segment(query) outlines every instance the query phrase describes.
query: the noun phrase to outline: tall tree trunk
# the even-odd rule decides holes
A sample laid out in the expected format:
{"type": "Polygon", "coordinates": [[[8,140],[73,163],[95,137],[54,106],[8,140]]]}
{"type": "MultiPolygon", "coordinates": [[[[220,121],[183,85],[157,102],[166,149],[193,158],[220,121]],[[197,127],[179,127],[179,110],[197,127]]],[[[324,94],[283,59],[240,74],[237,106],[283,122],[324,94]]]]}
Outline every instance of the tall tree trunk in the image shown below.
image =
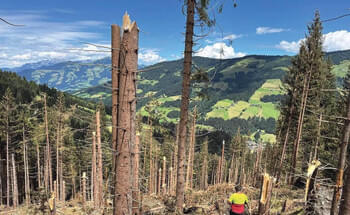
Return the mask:
{"type": "Polygon", "coordinates": [[[167,173],[166,168],[166,158],[164,155],[163,160],[163,165],[162,169],[163,168],[162,183],[161,190],[162,188],[162,194],[165,195],[166,193],[166,171],[167,173]]]}
{"type": "Polygon", "coordinates": [[[30,193],[29,176],[28,160],[27,155],[27,145],[25,135],[25,128],[24,123],[22,129],[23,143],[23,155],[24,169],[25,187],[25,201],[27,205],[30,203],[30,193]]]}
{"type": "Polygon", "coordinates": [[[60,182],[59,184],[60,177],[59,158],[59,142],[60,138],[59,135],[60,123],[58,120],[56,131],[56,189],[56,199],[59,200],[60,200],[60,191],[59,186],[60,188],[60,182]]]}
{"type": "Polygon", "coordinates": [[[6,105],[6,113],[7,111],[6,118],[6,176],[7,174],[6,182],[7,180],[6,189],[6,206],[9,207],[10,205],[10,177],[9,160],[9,141],[10,143],[9,134],[9,108],[10,110],[9,105],[6,105]]]}
{"type": "Polygon", "coordinates": [[[45,169],[44,174],[45,178],[44,181],[45,185],[45,189],[48,193],[49,192],[52,190],[52,176],[51,167],[51,163],[50,159],[51,159],[50,153],[51,155],[50,148],[49,138],[48,125],[47,104],[46,98],[46,94],[44,94],[44,112],[45,128],[46,140],[45,165],[45,169]]]}
{"type": "Polygon", "coordinates": [[[133,186],[132,184],[133,189],[132,193],[133,199],[132,214],[135,215],[139,215],[140,213],[140,199],[139,180],[139,167],[140,143],[140,137],[141,136],[137,135],[135,140],[135,144],[133,148],[133,156],[134,156],[132,160],[133,164],[133,186]]]}
{"type": "Polygon", "coordinates": [[[190,188],[192,189],[193,168],[194,153],[195,141],[195,137],[196,115],[196,106],[194,109],[191,128],[190,144],[188,152],[188,159],[186,177],[186,189],[190,188]]]}
{"type": "Polygon", "coordinates": [[[223,183],[223,174],[224,170],[225,156],[224,158],[225,150],[225,142],[223,139],[222,146],[222,152],[220,160],[219,171],[218,179],[218,183],[223,183]]]}
{"type": "Polygon", "coordinates": [[[101,207],[103,202],[103,173],[102,156],[102,152],[101,135],[100,114],[100,110],[97,110],[96,113],[96,129],[97,147],[97,172],[98,190],[98,206],[101,207]]]}
{"type": "Polygon", "coordinates": [[[308,73],[304,83],[303,91],[302,96],[301,109],[299,115],[297,131],[297,133],[294,144],[292,164],[292,171],[291,184],[294,183],[295,178],[295,174],[297,165],[297,160],[300,142],[302,134],[302,130],[304,118],[305,111],[308,97],[309,87],[311,76],[312,70],[311,68],[309,73],[308,73]]]}
{"type": "Polygon", "coordinates": [[[92,132],[92,171],[91,176],[92,176],[91,180],[92,186],[92,197],[94,204],[95,209],[99,204],[98,189],[97,173],[96,170],[96,136],[95,132],[92,132]]]}
{"type": "MultiPolygon", "coordinates": [[[[118,119],[117,120],[118,115],[118,111],[119,81],[119,71],[120,73],[119,64],[120,42],[121,42],[120,33],[120,27],[117,25],[112,24],[111,29],[111,39],[112,55],[111,59],[112,67],[112,147],[113,151],[112,162],[112,172],[115,173],[115,165],[117,153],[116,154],[117,149],[118,119]]],[[[112,184],[115,184],[116,175],[114,175],[113,179],[112,184]]],[[[112,186],[112,188],[111,192],[114,193],[114,186],[112,186]]]]}
{"type": "Polygon", "coordinates": [[[153,153],[152,155],[153,150],[153,146],[152,142],[153,138],[152,139],[153,133],[152,126],[152,122],[149,117],[149,130],[150,128],[149,137],[149,184],[148,188],[149,194],[152,194],[154,189],[154,185],[153,181],[154,179],[153,162],[153,153]]]}
{"type": "Polygon", "coordinates": [[[135,121],[135,116],[133,113],[133,106],[136,105],[136,75],[137,71],[138,43],[138,35],[139,31],[135,21],[131,25],[129,16],[126,13],[123,18],[123,36],[121,50],[120,76],[119,95],[118,126],[121,129],[118,129],[117,142],[117,151],[118,155],[116,159],[116,182],[115,187],[114,210],[114,215],[131,214],[132,210],[132,184],[130,180],[131,174],[131,147],[130,149],[132,135],[134,135],[135,129],[132,132],[132,125],[131,121],[135,121]]]}
{"type": "Polygon", "coordinates": [[[86,172],[83,172],[82,181],[82,196],[83,206],[86,202],[86,172]]]}
{"type": "Polygon", "coordinates": [[[13,181],[12,179],[13,187],[13,193],[12,191],[13,198],[13,206],[15,209],[18,205],[19,203],[18,196],[19,198],[18,193],[18,186],[17,182],[16,167],[15,163],[14,154],[10,154],[12,155],[12,175],[13,181]]]}
{"type": "Polygon", "coordinates": [[[190,89],[190,85],[192,62],[192,55],[194,23],[195,5],[195,0],[188,0],[187,3],[186,33],[185,43],[183,76],[182,89],[181,106],[179,128],[179,133],[178,156],[177,184],[176,189],[176,209],[178,213],[183,213],[184,195],[184,181],[185,183],[184,171],[186,132],[186,127],[188,119],[188,112],[190,89]]]}
{"type": "MultiPolygon", "coordinates": [[[[334,191],[333,200],[332,202],[331,215],[339,214],[337,213],[338,209],[338,204],[340,200],[342,188],[343,186],[343,178],[346,161],[348,144],[350,135],[350,94],[348,94],[347,103],[347,109],[346,118],[343,130],[342,141],[342,145],[341,143],[339,158],[338,162],[337,181],[334,191]]],[[[349,172],[347,180],[347,183],[345,183],[345,187],[343,193],[344,200],[341,204],[341,209],[340,214],[349,214],[350,212],[350,171],[347,172],[349,172]]]]}
{"type": "Polygon", "coordinates": [[[36,148],[37,164],[37,173],[38,187],[40,188],[42,186],[41,179],[41,173],[40,158],[40,154],[39,143],[36,144],[36,148]]]}
{"type": "Polygon", "coordinates": [[[2,180],[3,171],[2,166],[2,161],[1,152],[0,155],[0,171],[2,174],[0,177],[0,206],[4,205],[3,204],[3,189],[2,185],[3,187],[2,180]]]}
{"type": "Polygon", "coordinates": [[[60,197],[59,197],[61,201],[65,200],[63,198],[64,191],[63,193],[63,133],[63,122],[60,122],[60,126],[61,126],[59,130],[60,130],[60,134],[59,149],[59,168],[60,168],[59,172],[59,176],[60,180],[59,179],[60,187],[60,197]]]}

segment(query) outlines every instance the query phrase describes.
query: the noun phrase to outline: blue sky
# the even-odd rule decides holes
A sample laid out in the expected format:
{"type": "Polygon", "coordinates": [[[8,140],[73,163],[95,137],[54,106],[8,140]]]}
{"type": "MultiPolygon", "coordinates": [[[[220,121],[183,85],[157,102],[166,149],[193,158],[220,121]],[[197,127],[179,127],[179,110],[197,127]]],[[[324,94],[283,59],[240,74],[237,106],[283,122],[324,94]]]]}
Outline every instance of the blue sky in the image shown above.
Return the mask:
{"type": "MultiPolygon", "coordinates": [[[[125,10],[129,13],[132,20],[136,20],[140,30],[140,45],[139,63],[148,65],[162,61],[178,59],[182,56],[184,45],[185,17],[182,13],[183,1],[177,0],[112,0],[96,1],[68,0],[4,0],[1,5],[0,12],[0,17],[17,24],[24,24],[24,27],[12,27],[0,22],[0,67],[14,67],[27,63],[45,60],[82,60],[97,59],[109,55],[106,48],[101,52],[87,51],[98,49],[83,42],[106,45],[110,45],[110,27],[111,23],[120,24],[125,10]]],[[[312,21],[316,8],[320,11],[322,20],[349,13],[350,4],[348,0],[246,0],[237,0],[238,7],[234,8],[231,0],[212,1],[209,12],[216,15],[217,24],[214,28],[204,31],[209,35],[200,40],[195,48],[199,56],[222,58],[232,58],[252,54],[275,55],[292,55],[297,52],[299,43],[306,33],[306,25],[312,21]],[[225,3],[222,14],[215,13],[215,8],[220,3],[225,3]]],[[[325,51],[330,51],[350,49],[350,16],[332,22],[324,23],[325,44],[325,51]]]]}

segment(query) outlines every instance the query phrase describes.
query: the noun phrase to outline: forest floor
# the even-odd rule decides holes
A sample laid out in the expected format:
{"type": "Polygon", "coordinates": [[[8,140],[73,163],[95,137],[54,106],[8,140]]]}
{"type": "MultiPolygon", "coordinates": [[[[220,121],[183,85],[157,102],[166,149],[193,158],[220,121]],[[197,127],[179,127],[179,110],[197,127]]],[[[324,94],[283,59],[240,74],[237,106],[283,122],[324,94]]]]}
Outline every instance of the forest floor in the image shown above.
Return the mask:
{"type": "MultiPolygon", "coordinates": [[[[189,190],[185,196],[185,214],[194,214],[221,215],[228,214],[229,206],[226,201],[234,191],[234,185],[228,184],[221,184],[219,185],[211,186],[205,191],[189,190]]],[[[271,202],[271,214],[288,214],[293,215],[302,214],[304,190],[302,189],[294,190],[289,187],[282,187],[273,189],[273,194],[271,202]],[[283,206],[285,207],[285,212],[281,213],[283,206]]],[[[170,195],[161,196],[151,195],[143,196],[143,214],[175,214],[174,210],[175,202],[175,197],[170,195]]],[[[78,199],[61,203],[57,203],[57,215],[63,214],[66,215],[91,215],[112,214],[112,209],[109,201],[109,207],[102,210],[94,210],[92,203],[87,201],[85,205],[78,199]]],[[[0,206],[0,215],[4,214],[19,215],[32,215],[49,214],[47,202],[43,206],[33,204],[29,206],[24,206],[22,205],[15,210],[11,209],[7,210],[0,206]]],[[[260,189],[249,187],[245,187],[243,191],[248,195],[250,201],[249,206],[249,210],[250,214],[256,214],[258,209],[258,204],[260,189]]]]}

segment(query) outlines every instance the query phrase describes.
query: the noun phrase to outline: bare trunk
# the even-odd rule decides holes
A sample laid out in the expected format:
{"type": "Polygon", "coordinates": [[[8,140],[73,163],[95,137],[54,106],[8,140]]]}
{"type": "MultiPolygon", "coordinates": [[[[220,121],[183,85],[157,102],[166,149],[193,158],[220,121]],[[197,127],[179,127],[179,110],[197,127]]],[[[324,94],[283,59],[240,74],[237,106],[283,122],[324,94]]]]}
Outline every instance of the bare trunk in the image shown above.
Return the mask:
{"type": "MultiPolygon", "coordinates": [[[[9,160],[9,126],[9,118],[7,114],[6,120],[6,176],[7,181],[6,190],[6,204],[8,208],[10,205],[10,177],[9,160]]],[[[7,107],[7,112],[8,114],[9,109],[8,104],[7,107]]]]}
{"type": "Polygon", "coordinates": [[[140,199],[139,180],[139,167],[140,143],[140,136],[137,135],[135,140],[135,144],[133,148],[133,156],[134,156],[132,160],[133,164],[133,186],[132,184],[133,189],[132,193],[133,199],[132,214],[135,215],[139,215],[140,213],[140,199]]]}
{"type": "Polygon", "coordinates": [[[95,132],[92,132],[92,170],[91,177],[92,191],[92,201],[94,201],[94,207],[96,208],[99,204],[98,189],[98,185],[96,167],[96,136],[95,132]]]}
{"type": "Polygon", "coordinates": [[[44,109],[45,127],[46,140],[45,165],[45,169],[44,174],[45,178],[44,179],[45,189],[48,193],[49,192],[52,190],[52,176],[51,167],[51,163],[50,158],[51,160],[50,149],[49,137],[48,126],[48,122],[47,109],[46,94],[44,94],[44,109]]]}
{"type": "Polygon", "coordinates": [[[30,203],[30,192],[29,179],[29,175],[28,162],[26,145],[25,132],[25,128],[23,124],[23,129],[22,133],[23,137],[23,157],[24,167],[25,189],[25,201],[27,205],[30,203]]]}
{"type": "Polygon", "coordinates": [[[97,179],[98,183],[97,188],[98,186],[98,193],[97,191],[98,197],[98,206],[101,207],[103,202],[103,172],[102,157],[102,153],[101,134],[100,116],[100,112],[98,109],[96,112],[96,129],[97,147],[97,179]]]}
{"type": "Polygon", "coordinates": [[[195,140],[195,136],[196,128],[195,130],[196,122],[196,107],[194,107],[192,123],[191,128],[190,144],[188,156],[188,164],[186,178],[186,187],[187,189],[190,188],[192,189],[193,185],[193,172],[194,154],[195,140]]]}
{"type": "Polygon", "coordinates": [[[83,172],[82,181],[82,196],[83,206],[86,202],[86,172],[83,172]]]}
{"type": "Polygon", "coordinates": [[[41,173],[40,158],[40,153],[39,144],[40,143],[36,144],[36,148],[37,164],[37,173],[38,187],[40,188],[42,186],[41,181],[41,173]]]}
{"type": "Polygon", "coordinates": [[[136,76],[137,70],[138,42],[138,35],[139,31],[135,21],[131,25],[129,16],[126,14],[124,15],[123,36],[121,50],[120,76],[119,79],[119,95],[118,126],[117,145],[116,172],[115,197],[114,200],[114,215],[131,214],[132,210],[132,184],[130,178],[132,174],[131,169],[131,143],[132,145],[131,139],[134,134],[135,130],[134,128],[132,132],[132,125],[131,121],[135,121],[135,116],[133,113],[134,105],[136,105],[136,76]]]}
{"type": "Polygon", "coordinates": [[[165,195],[166,191],[166,158],[164,155],[163,160],[163,170],[162,181],[161,185],[162,185],[161,187],[163,195],[165,195]]]}
{"type": "Polygon", "coordinates": [[[223,139],[222,146],[222,152],[220,160],[219,172],[218,179],[218,183],[223,183],[223,179],[224,165],[225,159],[224,155],[225,151],[225,142],[223,139]]]}
{"type": "Polygon", "coordinates": [[[152,139],[153,134],[152,127],[152,123],[150,119],[149,120],[149,125],[150,129],[149,136],[149,186],[148,188],[149,194],[152,194],[154,189],[153,186],[154,188],[153,177],[154,179],[153,162],[153,153],[152,155],[153,149],[152,139]]]}
{"type": "Polygon", "coordinates": [[[292,164],[292,171],[291,184],[294,183],[295,175],[297,164],[297,160],[300,142],[302,134],[302,130],[304,118],[304,115],[306,107],[307,102],[309,85],[311,77],[311,71],[313,70],[310,70],[305,80],[303,89],[302,98],[301,109],[299,115],[298,125],[297,130],[297,136],[294,143],[293,155],[292,164]]]}
{"type": "Polygon", "coordinates": [[[12,192],[13,198],[13,207],[15,208],[17,207],[19,203],[18,196],[18,186],[17,182],[16,167],[15,163],[14,154],[10,154],[12,155],[12,174],[13,182],[12,180],[13,184],[13,194],[12,192]]]}
{"type": "Polygon", "coordinates": [[[184,66],[182,88],[181,109],[180,113],[179,132],[178,157],[177,183],[176,190],[176,209],[178,213],[183,213],[184,195],[184,185],[185,180],[184,173],[184,167],[186,132],[186,127],[188,119],[188,112],[190,89],[190,85],[192,62],[192,54],[193,38],[194,22],[195,4],[195,0],[187,0],[187,8],[186,31],[185,45],[184,58],[184,66]]]}
{"type": "MultiPolygon", "coordinates": [[[[112,24],[111,29],[111,39],[112,55],[111,59],[112,67],[112,147],[113,151],[112,162],[112,172],[115,173],[115,165],[117,153],[116,154],[117,149],[117,145],[118,123],[118,112],[119,80],[119,71],[120,73],[119,64],[120,42],[121,38],[120,37],[120,27],[117,25],[112,24]]],[[[113,179],[112,184],[115,184],[116,175],[114,175],[113,179]]],[[[112,188],[111,192],[114,193],[114,186],[112,186],[112,188]]]]}
{"type": "MultiPolygon", "coordinates": [[[[334,192],[331,211],[331,215],[333,215],[337,214],[338,209],[338,205],[340,200],[343,184],[344,172],[346,161],[348,144],[349,140],[350,132],[350,95],[349,93],[347,100],[347,110],[345,123],[343,129],[342,143],[341,145],[338,164],[337,178],[337,182],[335,187],[334,192]]],[[[350,171],[347,172],[349,172],[347,180],[343,193],[344,200],[341,204],[341,209],[340,214],[349,214],[350,212],[350,179],[349,174],[350,176],[350,171]]]]}
{"type": "Polygon", "coordinates": [[[60,200],[60,188],[59,190],[60,185],[59,180],[60,180],[60,176],[59,159],[59,138],[60,140],[59,135],[60,123],[58,122],[56,130],[56,188],[55,188],[56,190],[56,194],[57,200],[60,200]]]}
{"type": "Polygon", "coordinates": [[[63,124],[64,123],[60,122],[60,133],[59,138],[60,136],[59,147],[59,175],[60,191],[60,195],[59,197],[62,202],[63,200],[63,156],[64,158],[63,153],[63,135],[63,124]]]}

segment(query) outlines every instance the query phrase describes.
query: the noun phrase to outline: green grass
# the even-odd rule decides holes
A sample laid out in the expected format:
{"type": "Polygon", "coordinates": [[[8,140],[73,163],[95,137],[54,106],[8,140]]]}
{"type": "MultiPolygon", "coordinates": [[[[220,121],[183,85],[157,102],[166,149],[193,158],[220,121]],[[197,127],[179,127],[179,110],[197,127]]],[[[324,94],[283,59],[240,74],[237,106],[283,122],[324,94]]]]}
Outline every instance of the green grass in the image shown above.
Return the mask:
{"type": "Polygon", "coordinates": [[[350,65],[350,60],[346,60],[342,61],[339,65],[335,65],[332,67],[332,71],[331,72],[338,77],[344,78],[346,76],[348,69],[350,65]]]}
{"type": "Polygon", "coordinates": [[[149,80],[145,79],[143,80],[142,80],[138,82],[139,84],[148,85],[154,86],[160,81],[156,80],[149,80]]]}

